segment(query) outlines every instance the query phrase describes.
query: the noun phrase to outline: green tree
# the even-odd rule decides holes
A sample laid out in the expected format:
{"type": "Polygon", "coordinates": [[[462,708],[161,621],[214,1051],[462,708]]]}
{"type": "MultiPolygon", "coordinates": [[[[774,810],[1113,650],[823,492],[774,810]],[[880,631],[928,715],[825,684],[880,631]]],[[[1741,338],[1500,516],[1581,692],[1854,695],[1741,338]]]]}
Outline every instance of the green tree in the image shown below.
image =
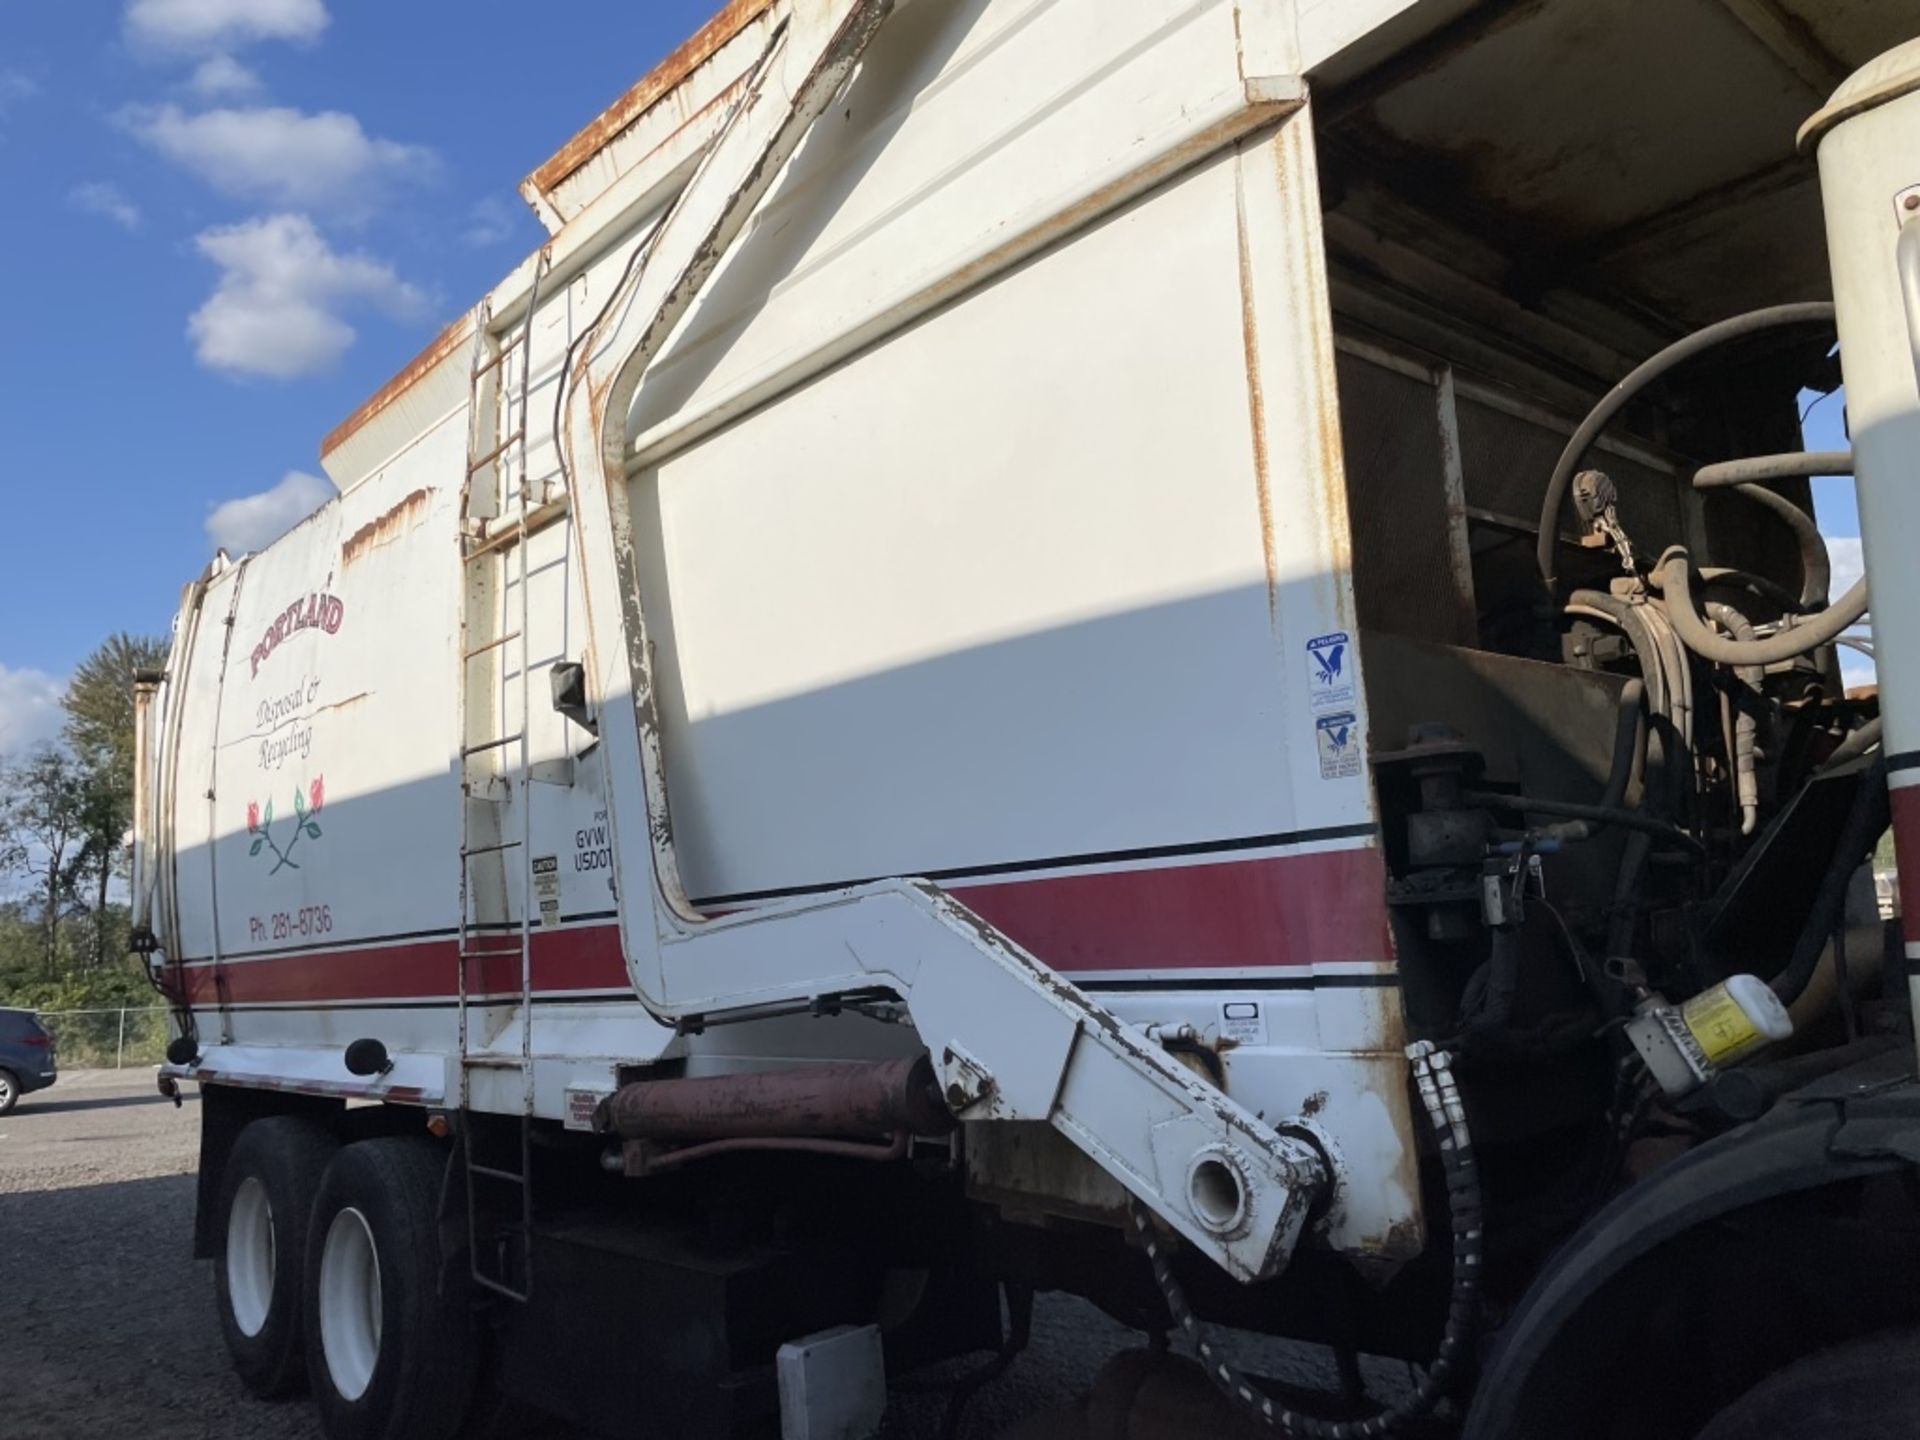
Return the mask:
{"type": "Polygon", "coordinates": [[[136,671],[163,667],[170,647],[166,638],[120,632],[108,637],[76,668],[62,703],[67,715],[63,734],[70,749],[89,769],[103,770],[130,793],[134,758],[134,719],[133,684],[136,671]]]}
{"type": "Polygon", "coordinates": [[[60,967],[60,927],[73,908],[76,885],[94,817],[89,816],[89,778],[74,757],[50,745],[0,769],[0,872],[27,877],[41,909],[37,924],[41,939],[42,961],[47,977],[54,978],[60,967]]]}
{"type": "Polygon", "coordinates": [[[109,923],[108,896],[114,878],[124,873],[127,854],[125,839],[131,827],[135,753],[134,677],[137,671],[162,667],[170,648],[165,638],[120,632],[108,637],[76,669],[62,703],[67,715],[63,736],[84,772],[85,836],[75,863],[92,889],[93,965],[108,965],[114,929],[109,923]]]}

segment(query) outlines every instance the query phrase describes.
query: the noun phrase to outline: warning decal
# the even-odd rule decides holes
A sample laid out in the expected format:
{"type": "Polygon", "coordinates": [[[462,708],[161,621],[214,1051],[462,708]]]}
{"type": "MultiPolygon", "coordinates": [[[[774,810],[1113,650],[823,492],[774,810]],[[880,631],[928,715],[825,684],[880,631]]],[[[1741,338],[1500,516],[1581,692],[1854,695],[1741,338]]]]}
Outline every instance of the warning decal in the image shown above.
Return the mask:
{"type": "Polygon", "coordinates": [[[1220,1008],[1221,1014],[1220,1031],[1221,1037],[1241,1045],[1265,1045],[1269,1039],[1262,1003],[1255,1000],[1222,1001],[1220,1008]]]}
{"type": "Polygon", "coordinates": [[[1354,703],[1355,693],[1352,646],[1347,632],[1336,632],[1309,640],[1306,645],[1309,705],[1316,710],[1354,703]]]}
{"type": "Polygon", "coordinates": [[[1321,779],[1352,778],[1360,773],[1360,739],[1355,712],[1343,711],[1316,717],[1315,723],[1321,779]]]}
{"type": "Polygon", "coordinates": [[[538,906],[538,922],[543,928],[558,925],[560,918],[560,877],[557,855],[533,857],[531,867],[534,893],[538,906]]]}

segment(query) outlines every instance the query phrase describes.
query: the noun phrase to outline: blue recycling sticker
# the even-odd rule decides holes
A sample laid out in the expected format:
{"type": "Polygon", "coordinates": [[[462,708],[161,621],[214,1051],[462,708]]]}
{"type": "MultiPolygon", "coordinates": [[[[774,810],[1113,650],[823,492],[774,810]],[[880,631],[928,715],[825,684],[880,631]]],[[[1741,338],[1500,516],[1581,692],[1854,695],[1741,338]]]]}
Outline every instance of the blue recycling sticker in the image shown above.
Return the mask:
{"type": "Polygon", "coordinates": [[[1306,644],[1309,704],[1314,710],[1352,702],[1355,697],[1354,670],[1354,651],[1348,632],[1335,632],[1311,639],[1306,644]]]}

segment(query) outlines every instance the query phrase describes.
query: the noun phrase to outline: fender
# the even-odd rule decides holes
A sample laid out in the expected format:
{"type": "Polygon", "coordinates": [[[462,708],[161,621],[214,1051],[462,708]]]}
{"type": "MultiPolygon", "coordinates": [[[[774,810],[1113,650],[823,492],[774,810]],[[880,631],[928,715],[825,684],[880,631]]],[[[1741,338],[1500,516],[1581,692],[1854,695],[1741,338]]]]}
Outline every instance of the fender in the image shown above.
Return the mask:
{"type": "Polygon", "coordinates": [[[1557,1432],[1555,1392],[1568,1369],[1593,1359],[1566,1342],[1571,1321],[1604,1295],[1633,1263],[1696,1227],[1769,1199],[1920,1165],[1920,1082],[1915,1082],[1913,1053],[1903,1047],[1827,1076],[1782,1098],[1766,1116],[1697,1147],[1620,1196],[1590,1219],[1540,1273],[1504,1328],[1499,1347],[1479,1384],[1463,1440],[1499,1440],[1557,1432]]]}

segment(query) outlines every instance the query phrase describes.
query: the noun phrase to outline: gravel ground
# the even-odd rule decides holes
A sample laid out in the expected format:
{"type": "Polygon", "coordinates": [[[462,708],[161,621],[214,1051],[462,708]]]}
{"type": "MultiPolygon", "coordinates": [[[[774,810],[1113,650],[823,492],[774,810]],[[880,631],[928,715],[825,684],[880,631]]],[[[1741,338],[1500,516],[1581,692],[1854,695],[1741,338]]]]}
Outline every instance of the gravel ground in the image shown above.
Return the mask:
{"type": "MultiPolygon", "coordinates": [[[[210,1267],[190,1258],[199,1103],[191,1092],[180,1110],[154,1093],[152,1071],[71,1071],[51,1090],[26,1097],[0,1127],[0,1435],[17,1440],[321,1440],[306,1402],[266,1403],[252,1397],[232,1374],[214,1318],[210,1267]]],[[[971,1404],[962,1440],[989,1440],[1017,1422],[1077,1401],[1107,1356],[1139,1343],[1138,1337],[1078,1300],[1049,1295],[1039,1301],[1032,1349],[971,1404]]],[[[891,1409],[884,1440],[934,1440],[945,1401],[923,1396],[898,1398],[891,1409]]],[[[1302,1349],[1288,1369],[1296,1380],[1323,1373],[1318,1352],[1302,1349]]],[[[528,1440],[587,1440],[570,1432],[550,1430],[528,1440]]]]}

